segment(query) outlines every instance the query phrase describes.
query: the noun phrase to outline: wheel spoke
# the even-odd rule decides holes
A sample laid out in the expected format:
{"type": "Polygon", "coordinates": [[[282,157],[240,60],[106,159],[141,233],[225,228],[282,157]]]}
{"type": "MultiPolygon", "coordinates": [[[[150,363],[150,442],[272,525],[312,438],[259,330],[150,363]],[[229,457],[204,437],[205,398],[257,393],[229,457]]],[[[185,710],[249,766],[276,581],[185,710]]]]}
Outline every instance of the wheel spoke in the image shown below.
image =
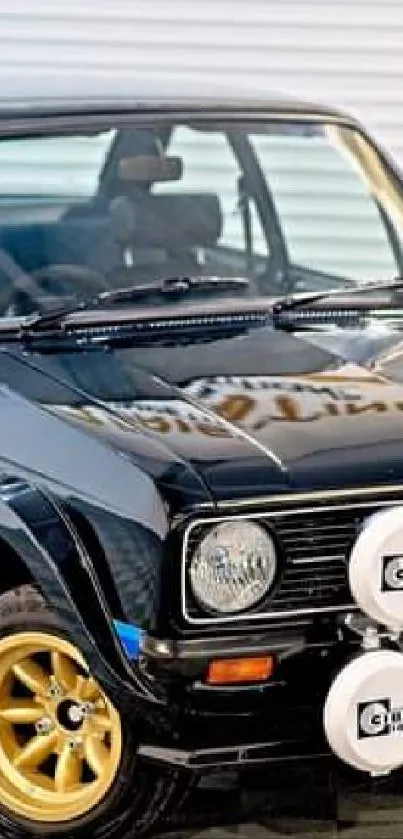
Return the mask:
{"type": "Polygon", "coordinates": [[[77,683],[77,678],[78,676],[76,668],[70,658],[58,652],[52,652],[51,657],[52,670],[56,681],[59,685],[67,691],[73,691],[77,683]]]}
{"type": "Polygon", "coordinates": [[[82,769],[82,761],[77,753],[67,744],[63,748],[57,762],[55,777],[55,787],[58,792],[63,793],[78,785],[81,781],[82,769]]]}
{"type": "Polygon", "coordinates": [[[76,692],[79,698],[85,701],[92,701],[98,697],[100,692],[97,684],[92,677],[85,677],[81,675],[78,675],[77,680],[77,688],[76,692]]]}
{"type": "Polygon", "coordinates": [[[109,754],[108,750],[101,740],[94,737],[88,736],[85,740],[85,744],[84,749],[85,753],[85,757],[90,768],[97,777],[100,777],[106,770],[109,758],[109,754]]]}
{"type": "Polygon", "coordinates": [[[46,735],[37,735],[33,737],[19,753],[14,760],[14,764],[18,769],[31,768],[36,768],[48,758],[55,750],[58,736],[57,731],[54,731],[46,735]]]}
{"type": "Polygon", "coordinates": [[[26,686],[33,693],[42,696],[46,694],[49,689],[50,683],[50,678],[43,668],[32,659],[27,658],[15,664],[12,669],[14,676],[26,686]]]}
{"type": "Polygon", "coordinates": [[[4,702],[0,708],[0,719],[13,724],[32,724],[36,722],[42,717],[44,712],[42,708],[32,700],[15,699],[9,698],[5,704],[4,702]]]}
{"type": "Polygon", "coordinates": [[[95,713],[91,718],[91,724],[97,729],[101,732],[108,732],[112,731],[112,723],[110,718],[107,714],[103,713],[95,713]]]}

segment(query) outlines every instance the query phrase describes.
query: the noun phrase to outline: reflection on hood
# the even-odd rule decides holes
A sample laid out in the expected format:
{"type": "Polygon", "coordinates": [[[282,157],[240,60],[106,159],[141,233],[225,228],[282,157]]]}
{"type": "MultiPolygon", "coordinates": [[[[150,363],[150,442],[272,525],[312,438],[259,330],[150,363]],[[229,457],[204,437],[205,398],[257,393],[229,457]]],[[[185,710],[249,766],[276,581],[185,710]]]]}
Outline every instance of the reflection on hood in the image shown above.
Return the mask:
{"type": "Polygon", "coordinates": [[[12,388],[64,420],[67,425],[76,425],[150,474],[169,503],[179,508],[211,496],[214,500],[253,497],[300,488],[308,489],[377,484],[403,480],[403,454],[401,442],[403,387],[381,371],[350,362],[297,336],[265,330],[253,330],[246,336],[183,347],[113,349],[49,355],[0,354],[0,378],[12,388]]]}

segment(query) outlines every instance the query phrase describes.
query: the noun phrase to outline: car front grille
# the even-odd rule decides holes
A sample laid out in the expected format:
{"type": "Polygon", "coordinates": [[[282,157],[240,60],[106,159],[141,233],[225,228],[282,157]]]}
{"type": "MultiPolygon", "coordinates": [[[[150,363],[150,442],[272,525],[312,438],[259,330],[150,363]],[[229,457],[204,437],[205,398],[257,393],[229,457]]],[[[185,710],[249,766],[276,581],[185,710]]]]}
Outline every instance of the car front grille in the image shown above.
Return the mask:
{"type": "Polygon", "coordinates": [[[271,610],[298,610],[302,608],[321,608],[341,605],[351,602],[346,572],[348,556],[362,522],[362,517],[353,515],[348,511],[340,511],[308,518],[298,514],[290,520],[278,518],[273,524],[284,556],[284,569],[277,588],[269,600],[271,610]]]}
{"type": "Polygon", "coordinates": [[[182,600],[184,618],[192,624],[220,623],[282,618],[347,609],[353,604],[348,582],[348,561],[352,546],[365,519],[381,507],[396,506],[396,500],[375,499],[371,501],[357,500],[342,504],[322,505],[316,509],[283,509],[242,516],[249,519],[257,519],[268,527],[276,537],[280,556],[280,571],[277,582],[272,591],[255,609],[229,618],[218,615],[206,615],[191,594],[187,571],[193,550],[208,528],[220,520],[228,520],[230,516],[203,522],[199,521],[190,526],[185,541],[185,548],[182,560],[183,564],[182,584],[184,588],[182,600]]]}

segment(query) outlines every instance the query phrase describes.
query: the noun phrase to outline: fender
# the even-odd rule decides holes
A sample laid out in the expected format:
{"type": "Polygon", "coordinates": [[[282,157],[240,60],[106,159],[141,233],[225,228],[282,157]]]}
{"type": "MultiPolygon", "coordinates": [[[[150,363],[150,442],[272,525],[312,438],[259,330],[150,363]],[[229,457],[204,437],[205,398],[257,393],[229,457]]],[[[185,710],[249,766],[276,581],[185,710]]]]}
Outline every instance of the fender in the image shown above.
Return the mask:
{"type": "Polygon", "coordinates": [[[34,483],[69,503],[85,500],[90,505],[135,522],[150,530],[160,539],[164,539],[168,531],[168,520],[164,503],[152,479],[128,458],[123,456],[79,428],[71,426],[49,411],[0,384],[0,467],[5,474],[11,474],[34,483]]]}
{"type": "Polygon", "coordinates": [[[145,703],[164,704],[164,697],[127,658],[114,628],[108,602],[90,558],[66,512],[50,494],[18,478],[7,478],[0,487],[0,537],[14,550],[45,597],[67,625],[71,640],[81,649],[93,674],[109,693],[113,697],[141,700],[145,703]]]}

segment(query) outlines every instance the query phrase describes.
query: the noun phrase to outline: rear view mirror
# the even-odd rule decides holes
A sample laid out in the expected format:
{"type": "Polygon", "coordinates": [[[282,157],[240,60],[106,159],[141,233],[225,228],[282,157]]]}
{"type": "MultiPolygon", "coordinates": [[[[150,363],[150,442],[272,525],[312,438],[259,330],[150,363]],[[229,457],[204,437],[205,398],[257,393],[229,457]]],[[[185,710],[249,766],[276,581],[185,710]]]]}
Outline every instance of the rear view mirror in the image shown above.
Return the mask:
{"type": "Polygon", "coordinates": [[[181,158],[177,157],[170,157],[154,155],[139,155],[131,157],[124,157],[119,162],[119,176],[121,180],[132,182],[165,182],[176,181],[180,179],[182,175],[183,167],[181,158]]]}

